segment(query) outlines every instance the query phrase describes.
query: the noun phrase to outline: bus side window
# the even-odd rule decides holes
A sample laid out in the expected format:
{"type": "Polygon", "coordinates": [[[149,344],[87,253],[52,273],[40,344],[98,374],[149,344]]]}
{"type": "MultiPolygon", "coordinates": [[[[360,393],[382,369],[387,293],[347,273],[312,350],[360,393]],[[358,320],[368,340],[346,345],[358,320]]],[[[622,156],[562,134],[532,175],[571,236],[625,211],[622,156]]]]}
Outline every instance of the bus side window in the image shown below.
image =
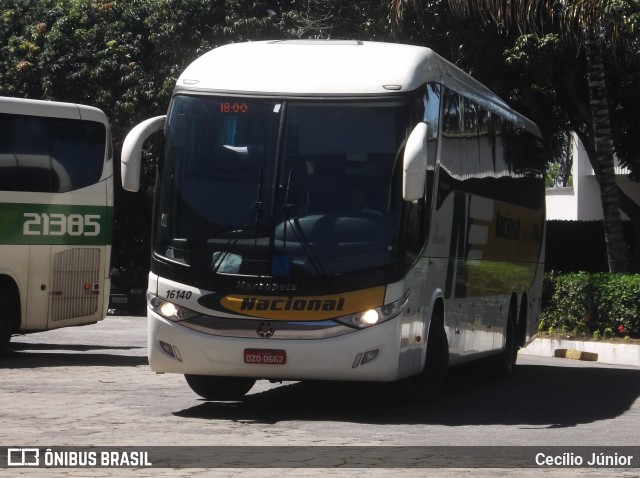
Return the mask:
{"type": "Polygon", "coordinates": [[[1,160],[2,174],[5,178],[2,182],[5,190],[18,191],[45,192],[51,192],[53,188],[49,153],[48,148],[50,140],[47,127],[44,119],[26,116],[12,115],[2,115],[1,127],[6,136],[2,142],[1,160]]]}
{"type": "Polygon", "coordinates": [[[53,175],[53,190],[59,192],[66,192],[93,184],[99,180],[103,169],[106,132],[103,124],[87,122],[83,124],[72,120],[58,120],[49,122],[49,129],[51,134],[50,147],[51,167],[53,175]]]}
{"type": "Polygon", "coordinates": [[[16,183],[16,160],[12,152],[12,145],[13,129],[10,115],[1,114],[0,117],[0,190],[9,190],[11,185],[16,183]]]}
{"type": "Polygon", "coordinates": [[[0,183],[3,190],[39,192],[65,192],[90,185],[99,180],[102,173],[106,135],[105,127],[99,123],[53,118],[45,118],[17,115],[0,115],[0,170],[1,174],[0,183]]]}

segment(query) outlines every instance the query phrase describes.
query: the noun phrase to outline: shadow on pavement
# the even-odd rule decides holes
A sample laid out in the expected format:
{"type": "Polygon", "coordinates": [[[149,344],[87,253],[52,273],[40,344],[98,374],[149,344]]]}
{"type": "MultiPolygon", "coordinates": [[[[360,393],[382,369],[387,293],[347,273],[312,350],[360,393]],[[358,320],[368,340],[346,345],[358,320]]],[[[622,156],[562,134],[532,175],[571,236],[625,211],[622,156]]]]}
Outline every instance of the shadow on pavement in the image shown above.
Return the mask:
{"type": "Polygon", "coordinates": [[[32,368],[64,366],[135,366],[148,364],[146,353],[146,347],[98,345],[89,344],[24,343],[12,341],[7,352],[0,357],[0,369],[9,369],[32,368]]]}
{"type": "Polygon", "coordinates": [[[294,420],[324,420],[374,424],[430,424],[451,426],[504,424],[509,425],[519,424],[526,428],[562,428],[616,417],[628,410],[640,395],[640,370],[607,368],[583,368],[535,365],[519,365],[515,373],[507,380],[488,378],[472,366],[453,369],[446,386],[439,398],[428,404],[417,406],[403,403],[391,387],[378,384],[322,382],[300,382],[249,395],[241,402],[203,402],[197,406],[173,413],[177,416],[204,419],[221,419],[267,423],[294,420]]]}
{"type": "Polygon", "coordinates": [[[129,350],[142,349],[145,347],[129,346],[101,345],[93,344],[73,344],[41,343],[22,343],[13,341],[15,342],[10,342],[9,349],[11,351],[28,351],[39,350],[62,351],[78,351],[101,350],[129,350]]]}

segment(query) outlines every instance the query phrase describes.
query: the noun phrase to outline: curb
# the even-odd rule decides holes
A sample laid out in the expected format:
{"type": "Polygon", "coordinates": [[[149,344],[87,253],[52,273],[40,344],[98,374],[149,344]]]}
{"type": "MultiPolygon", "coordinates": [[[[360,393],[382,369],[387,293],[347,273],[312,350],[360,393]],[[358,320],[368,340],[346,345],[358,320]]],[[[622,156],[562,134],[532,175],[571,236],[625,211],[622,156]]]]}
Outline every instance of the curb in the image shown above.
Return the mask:
{"type": "Polygon", "coordinates": [[[575,360],[599,362],[609,364],[640,367],[640,345],[619,343],[612,343],[588,341],[579,341],[535,338],[527,347],[520,350],[520,353],[527,354],[562,358],[575,360]]]}
{"type": "Polygon", "coordinates": [[[598,361],[598,354],[591,352],[587,352],[574,349],[555,349],[554,356],[558,358],[564,358],[576,360],[589,361],[598,361]]]}

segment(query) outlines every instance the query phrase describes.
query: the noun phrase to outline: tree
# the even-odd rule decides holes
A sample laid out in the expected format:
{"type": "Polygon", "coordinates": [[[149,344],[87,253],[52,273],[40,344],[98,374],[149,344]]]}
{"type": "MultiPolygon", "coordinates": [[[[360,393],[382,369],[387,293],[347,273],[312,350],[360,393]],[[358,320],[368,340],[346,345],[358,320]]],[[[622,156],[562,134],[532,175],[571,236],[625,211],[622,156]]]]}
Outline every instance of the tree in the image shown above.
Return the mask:
{"type": "Polygon", "coordinates": [[[592,136],[586,138],[587,151],[600,185],[609,268],[611,272],[622,272],[626,270],[625,244],[623,235],[618,188],[615,180],[613,146],[610,123],[609,102],[605,72],[604,53],[605,42],[615,41],[621,28],[619,8],[633,7],[618,1],[618,8],[609,1],[588,0],[569,2],[565,0],[541,0],[537,2],[510,2],[506,4],[502,2],[453,0],[448,1],[456,14],[467,16],[474,13],[504,28],[513,25],[522,30],[536,31],[536,25],[543,13],[558,17],[565,33],[576,42],[585,46],[592,136]]]}
{"type": "Polygon", "coordinates": [[[0,95],[85,103],[103,109],[109,118],[113,135],[116,184],[112,265],[147,271],[150,257],[149,241],[152,191],[155,175],[155,160],[158,156],[158,144],[144,154],[141,194],[124,193],[119,186],[119,153],[126,133],[141,119],[165,113],[177,78],[186,65],[206,51],[222,44],[249,39],[290,37],[298,34],[300,11],[295,0],[275,0],[268,6],[256,0],[111,0],[3,0],[0,9],[0,95]]]}
{"type": "MultiPolygon", "coordinates": [[[[558,23],[544,17],[544,36],[530,27],[530,34],[520,34],[517,28],[501,32],[471,16],[451,16],[451,4],[509,3],[514,5],[525,2],[468,2],[448,0],[392,0],[369,0],[354,2],[342,0],[153,0],[3,0],[0,9],[0,95],[87,103],[105,110],[112,126],[116,167],[122,140],[131,127],[143,118],[165,113],[177,77],[187,64],[207,50],[233,41],[285,38],[353,38],[384,41],[393,40],[429,46],[485,83],[540,125],[545,138],[547,158],[559,157],[565,131],[577,130],[592,159],[596,156],[587,85],[580,75],[586,75],[586,61],[582,43],[574,42],[570,49],[558,23]],[[415,8],[400,9],[408,1],[415,8]]],[[[624,49],[613,49],[609,30],[603,29],[606,47],[604,51],[607,71],[621,80],[607,85],[612,107],[612,132],[616,154],[640,177],[640,74],[622,60],[638,63],[638,56],[628,58],[631,52],[640,50],[637,31],[640,17],[629,1],[616,0],[608,10],[602,24],[617,26],[616,35],[624,49]]],[[[115,264],[143,264],[148,260],[150,195],[123,193],[117,189],[113,256],[115,264]]],[[[150,191],[154,183],[156,150],[145,155],[142,190],[150,191]]],[[[639,227],[637,237],[640,241],[640,207],[621,194],[622,208],[639,227]]],[[[559,5],[567,2],[543,0],[526,4],[559,5]]],[[[541,6],[533,17],[543,21],[541,6]]]]}
{"type": "MultiPolygon", "coordinates": [[[[537,35],[542,24],[547,28],[551,25],[559,25],[562,35],[556,37],[562,40],[565,50],[568,45],[577,46],[585,58],[589,99],[587,121],[579,126],[578,132],[585,145],[600,185],[609,267],[611,272],[620,272],[626,270],[625,246],[622,231],[619,191],[615,181],[612,138],[604,60],[606,49],[612,50],[620,46],[638,46],[637,28],[639,7],[637,2],[626,1],[584,0],[569,1],[565,0],[553,0],[496,2],[489,0],[448,0],[449,7],[460,18],[480,18],[483,22],[495,25],[498,29],[506,32],[515,29],[524,37],[537,35]]],[[[402,9],[402,0],[392,0],[392,7],[402,9]]],[[[577,108],[584,108],[585,104],[580,104],[577,108]]]]}
{"type": "MultiPolygon", "coordinates": [[[[586,60],[584,52],[580,53],[574,48],[568,48],[565,40],[556,32],[552,32],[550,27],[546,26],[544,35],[527,34],[516,37],[511,47],[505,51],[506,63],[501,70],[513,70],[522,81],[514,85],[522,110],[527,112],[543,129],[547,143],[556,127],[548,128],[549,118],[553,115],[560,115],[559,132],[568,131],[576,132],[593,164],[595,156],[588,87],[586,80],[586,60]]],[[[605,60],[608,78],[613,79],[607,84],[611,107],[612,135],[614,147],[618,160],[631,171],[630,177],[638,182],[640,171],[640,70],[631,62],[626,60],[617,52],[607,49],[605,60]]],[[[629,218],[635,233],[626,239],[634,241],[630,252],[628,270],[640,273],[640,206],[619,189],[620,208],[629,218]]]]}

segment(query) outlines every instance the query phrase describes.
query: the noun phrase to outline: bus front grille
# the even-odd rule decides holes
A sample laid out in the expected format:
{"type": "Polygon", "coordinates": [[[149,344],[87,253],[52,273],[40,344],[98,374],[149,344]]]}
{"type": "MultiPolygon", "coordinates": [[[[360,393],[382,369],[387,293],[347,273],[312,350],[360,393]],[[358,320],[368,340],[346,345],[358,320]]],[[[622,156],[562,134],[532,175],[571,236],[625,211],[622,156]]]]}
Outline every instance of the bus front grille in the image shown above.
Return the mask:
{"type": "Polygon", "coordinates": [[[51,293],[51,320],[56,321],[94,315],[98,309],[100,293],[99,281],[100,267],[100,248],[74,248],[54,254],[53,281],[51,293]]]}

